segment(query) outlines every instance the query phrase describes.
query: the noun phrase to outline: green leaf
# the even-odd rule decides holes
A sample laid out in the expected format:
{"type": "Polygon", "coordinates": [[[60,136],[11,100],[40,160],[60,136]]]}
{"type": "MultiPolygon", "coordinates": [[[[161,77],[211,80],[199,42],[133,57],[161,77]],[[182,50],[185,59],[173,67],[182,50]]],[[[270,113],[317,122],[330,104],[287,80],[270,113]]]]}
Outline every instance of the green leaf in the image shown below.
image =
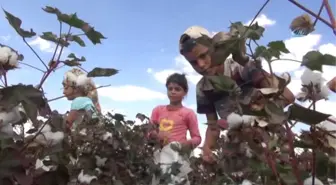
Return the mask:
{"type": "Polygon", "coordinates": [[[83,57],[79,58],[73,53],[70,53],[68,56],[69,59],[66,60],[61,63],[65,63],[64,64],[71,67],[76,66],[81,66],[81,63],[79,62],[83,62],[86,61],[86,58],[82,56],[83,57]]]}
{"type": "Polygon", "coordinates": [[[55,34],[51,32],[43,32],[43,35],[40,36],[42,39],[53,42],[56,44],[60,41],[60,43],[58,43],[62,46],[66,46],[65,47],[69,46],[69,43],[67,42],[63,39],[59,39],[56,34],[55,34]]]}
{"type": "Polygon", "coordinates": [[[286,47],[283,41],[273,41],[269,43],[268,42],[267,48],[264,46],[258,46],[255,50],[254,56],[257,57],[262,57],[266,59],[264,60],[271,61],[272,57],[277,57],[275,58],[280,59],[281,52],[282,53],[290,53],[290,52],[286,47]]]}
{"type": "Polygon", "coordinates": [[[78,44],[83,47],[85,47],[86,46],[84,41],[78,36],[74,35],[75,36],[71,36],[71,39],[78,44]]]}
{"type": "Polygon", "coordinates": [[[77,66],[81,66],[81,63],[79,61],[73,60],[68,60],[61,62],[65,65],[72,67],[77,66]]]}
{"type": "Polygon", "coordinates": [[[269,47],[268,50],[271,55],[272,56],[277,57],[275,58],[280,59],[281,52],[284,53],[290,53],[290,52],[286,47],[283,41],[273,41],[269,43],[268,44],[267,46],[269,47]]]}
{"type": "Polygon", "coordinates": [[[251,27],[245,26],[244,26],[242,22],[236,22],[231,24],[231,30],[235,30],[232,32],[236,32],[236,34],[239,34],[241,38],[246,38],[254,40],[258,40],[263,36],[263,32],[266,30],[263,27],[259,26],[257,22],[250,26],[251,27]]]}
{"type": "Polygon", "coordinates": [[[97,67],[95,68],[91,71],[89,72],[87,76],[90,77],[105,77],[112,76],[118,73],[118,70],[117,70],[113,68],[101,68],[97,67]]]}
{"type": "Polygon", "coordinates": [[[272,55],[265,46],[258,46],[255,50],[254,55],[256,58],[259,57],[263,57],[265,60],[270,61],[272,57],[272,55]]]}
{"type": "Polygon", "coordinates": [[[86,23],[86,22],[78,18],[76,13],[72,14],[64,14],[57,8],[56,8],[49,6],[44,7],[46,8],[42,8],[45,12],[57,15],[58,20],[67,24],[70,26],[77,28],[82,28],[86,23]]]}
{"type": "Polygon", "coordinates": [[[329,114],[325,114],[317,111],[312,110],[297,104],[293,104],[288,108],[289,118],[287,119],[294,120],[305,123],[310,125],[314,125],[326,120],[326,119],[331,116],[329,114]]]}
{"type": "Polygon", "coordinates": [[[290,53],[290,51],[286,48],[285,43],[281,40],[279,41],[275,41],[269,42],[267,46],[270,48],[270,49],[279,51],[285,53],[290,53]]]}
{"type": "Polygon", "coordinates": [[[94,45],[99,44],[101,43],[101,39],[106,39],[106,37],[105,37],[99,32],[95,31],[94,27],[92,27],[88,24],[85,24],[82,28],[82,30],[86,35],[88,38],[94,45]]]}
{"type": "Polygon", "coordinates": [[[219,91],[220,92],[229,92],[233,90],[237,86],[236,82],[229,77],[225,76],[207,76],[203,77],[210,81],[210,83],[214,86],[215,90],[219,91]]]}
{"type": "Polygon", "coordinates": [[[17,17],[8,12],[3,9],[4,12],[9,23],[21,37],[26,38],[30,38],[36,35],[36,34],[31,28],[30,31],[27,31],[21,28],[22,21],[17,17]]]}
{"type": "Polygon", "coordinates": [[[306,67],[312,70],[317,70],[323,72],[322,69],[322,65],[330,65],[335,66],[336,64],[336,57],[328,54],[323,55],[323,54],[318,51],[310,51],[304,55],[302,61],[303,61],[301,65],[306,67]]]}
{"type": "Polygon", "coordinates": [[[83,62],[87,60],[86,59],[83,55],[81,58],[78,58],[74,53],[70,53],[68,56],[68,58],[70,58],[74,60],[83,62]]]}
{"type": "Polygon", "coordinates": [[[78,18],[76,13],[72,14],[69,15],[67,14],[62,14],[58,15],[58,19],[63,22],[68,24],[70,26],[77,28],[81,28],[86,24],[87,24],[86,22],[78,18]]]}

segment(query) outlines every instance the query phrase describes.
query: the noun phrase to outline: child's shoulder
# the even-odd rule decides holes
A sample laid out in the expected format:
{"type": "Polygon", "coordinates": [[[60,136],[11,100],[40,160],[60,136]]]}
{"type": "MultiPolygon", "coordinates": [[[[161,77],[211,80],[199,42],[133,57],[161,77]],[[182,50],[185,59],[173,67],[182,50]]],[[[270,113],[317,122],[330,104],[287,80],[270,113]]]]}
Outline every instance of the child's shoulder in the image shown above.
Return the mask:
{"type": "Polygon", "coordinates": [[[160,105],[156,106],[153,110],[154,111],[158,111],[165,110],[166,109],[166,105],[160,105]]]}
{"type": "Polygon", "coordinates": [[[72,106],[84,106],[89,104],[93,104],[92,100],[90,98],[86,97],[79,97],[75,98],[72,102],[72,106]]]}
{"type": "Polygon", "coordinates": [[[195,114],[195,111],[192,109],[188,107],[184,106],[182,106],[184,107],[180,110],[187,114],[195,114]]]}

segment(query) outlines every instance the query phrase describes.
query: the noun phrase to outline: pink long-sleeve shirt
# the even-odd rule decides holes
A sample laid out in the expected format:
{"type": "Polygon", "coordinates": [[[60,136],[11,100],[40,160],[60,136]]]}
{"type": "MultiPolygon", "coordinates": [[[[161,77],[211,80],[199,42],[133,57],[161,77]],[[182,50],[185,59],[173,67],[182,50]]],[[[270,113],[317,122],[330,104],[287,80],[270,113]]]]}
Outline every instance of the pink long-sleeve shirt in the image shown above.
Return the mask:
{"type": "Polygon", "coordinates": [[[197,147],[201,142],[201,138],[198,126],[197,116],[193,110],[186,107],[182,107],[177,109],[171,110],[165,105],[160,105],[153,109],[151,117],[151,123],[159,124],[159,128],[160,132],[165,132],[168,136],[165,143],[169,143],[175,141],[182,143],[190,143],[193,147],[197,147]],[[188,129],[190,133],[191,139],[187,140],[186,136],[188,129]]]}

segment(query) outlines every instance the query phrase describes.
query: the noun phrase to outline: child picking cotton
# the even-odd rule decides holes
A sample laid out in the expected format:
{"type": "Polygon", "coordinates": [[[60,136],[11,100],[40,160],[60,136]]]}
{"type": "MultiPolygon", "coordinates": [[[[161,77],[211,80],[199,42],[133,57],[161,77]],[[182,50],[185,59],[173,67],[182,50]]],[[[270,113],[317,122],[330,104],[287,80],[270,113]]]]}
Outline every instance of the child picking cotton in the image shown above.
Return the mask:
{"type": "MultiPolygon", "coordinates": [[[[159,131],[150,133],[150,137],[160,140],[162,144],[162,149],[154,154],[156,162],[160,164],[162,173],[170,173],[170,167],[175,162],[183,163],[179,174],[173,176],[172,180],[173,180],[172,184],[186,182],[183,184],[189,184],[187,175],[191,170],[187,159],[172,148],[176,148],[180,149],[185,148],[193,149],[201,143],[201,138],[198,126],[198,123],[196,115],[193,110],[183,106],[182,102],[188,91],[188,84],[185,75],[175,73],[168,77],[166,82],[167,94],[170,101],[168,105],[160,105],[154,108],[151,117],[151,123],[159,124],[159,131]],[[191,139],[186,139],[187,131],[190,132],[191,139]]],[[[152,185],[156,185],[159,184],[159,178],[154,176],[152,181],[152,185]]]]}
{"type": "Polygon", "coordinates": [[[92,118],[97,118],[100,110],[96,88],[91,78],[87,77],[86,73],[77,68],[73,68],[73,69],[67,72],[64,77],[63,84],[62,82],[64,88],[63,93],[68,100],[72,101],[71,105],[71,109],[66,118],[67,127],[70,129],[72,128],[74,123],[80,115],[80,112],[83,111],[89,112],[92,114],[92,118]]]}

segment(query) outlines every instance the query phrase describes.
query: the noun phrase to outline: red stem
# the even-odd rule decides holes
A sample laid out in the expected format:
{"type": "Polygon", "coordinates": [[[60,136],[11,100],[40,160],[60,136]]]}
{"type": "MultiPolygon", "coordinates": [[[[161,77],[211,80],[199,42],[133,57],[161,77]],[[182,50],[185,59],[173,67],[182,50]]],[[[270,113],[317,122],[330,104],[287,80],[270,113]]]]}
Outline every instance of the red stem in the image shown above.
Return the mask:
{"type": "Polygon", "coordinates": [[[328,0],[323,0],[325,8],[326,8],[328,15],[330,19],[330,21],[333,27],[333,28],[335,32],[336,26],[336,22],[333,14],[329,3],[328,0]]]}
{"type": "Polygon", "coordinates": [[[289,141],[288,143],[290,148],[290,152],[292,167],[294,175],[295,174],[298,184],[299,185],[303,185],[303,182],[301,178],[300,177],[299,171],[298,168],[298,163],[297,159],[295,155],[293,142],[294,140],[293,134],[287,122],[286,122],[285,126],[289,141]]]}
{"type": "MultiPolygon", "coordinates": [[[[62,54],[62,52],[64,48],[64,46],[61,46],[60,52],[57,59],[56,64],[49,67],[49,68],[45,74],[42,78],[40,83],[38,87],[38,89],[40,89],[45,81],[54,69],[56,69],[59,64],[61,63],[60,58],[62,54]]],[[[65,40],[66,42],[68,39],[68,37],[70,33],[72,27],[70,26],[66,37],[65,40]]],[[[58,50],[55,50],[55,54],[57,51],[58,50]]]]}

